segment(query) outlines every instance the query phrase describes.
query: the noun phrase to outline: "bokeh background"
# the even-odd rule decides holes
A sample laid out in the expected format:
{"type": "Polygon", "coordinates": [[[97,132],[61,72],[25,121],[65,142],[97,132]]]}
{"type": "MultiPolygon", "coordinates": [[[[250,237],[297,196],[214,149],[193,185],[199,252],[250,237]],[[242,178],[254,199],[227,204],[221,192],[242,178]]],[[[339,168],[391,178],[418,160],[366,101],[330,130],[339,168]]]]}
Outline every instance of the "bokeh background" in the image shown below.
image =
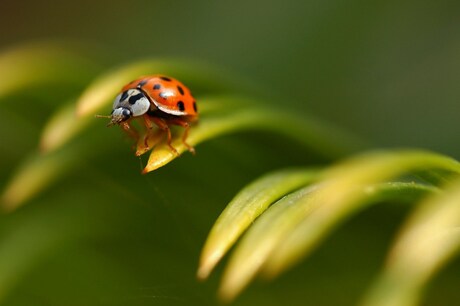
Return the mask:
{"type": "Polygon", "coordinates": [[[328,1],[250,1],[115,1],[109,2],[84,0],[68,2],[49,1],[1,1],[1,47],[25,41],[45,39],[80,40],[102,46],[109,57],[125,60],[149,56],[177,56],[201,59],[231,68],[265,85],[277,98],[280,105],[310,111],[373,139],[380,145],[421,146],[452,154],[460,154],[457,144],[457,117],[460,92],[458,85],[460,70],[460,22],[459,18],[460,2],[447,0],[397,1],[332,0],[328,1]]]}
{"type": "MultiPolygon", "coordinates": [[[[43,41],[70,42],[84,45],[101,59],[98,64],[108,68],[146,57],[176,57],[208,62],[232,71],[259,84],[278,106],[302,113],[313,114],[361,136],[379,147],[423,147],[459,158],[458,125],[460,90],[460,1],[445,0],[395,1],[334,0],[320,1],[287,0],[181,1],[25,1],[0,1],[0,48],[5,49],[19,44],[43,41]]],[[[290,163],[279,161],[274,152],[259,159],[250,134],[241,137],[235,136],[202,147],[197,158],[185,157],[157,175],[138,179],[139,165],[129,159],[122,178],[115,169],[91,170],[59,183],[50,198],[41,198],[11,218],[3,217],[5,237],[25,225],[40,228],[41,216],[53,216],[57,231],[70,226],[59,214],[80,216],[104,232],[97,235],[86,234],[71,244],[62,243],[51,255],[43,251],[37,260],[19,269],[5,301],[7,305],[70,305],[215,305],[214,295],[220,272],[205,284],[196,283],[194,276],[199,250],[213,221],[230,198],[243,186],[264,172],[290,163]],[[130,193],[107,195],[107,191],[122,186],[129,186],[130,193]],[[69,200],[68,189],[81,198],[69,200]],[[100,186],[100,191],[87,192],[88,187],[100,186]],[[143,199],[133,200],[140,193],[147,193],[143,199]],[[193,173],[202,173],[198,180],[193,173]]],[[[384,259],[385,251],[407,210],[398,205],[368,210],[342,228],[308,261],[273,283],[255,285],[237,301],[237,305],[308,305],[353,305],[384,259]]],[[[446,272],[436,279],[427,299],[438,305],[455,305],[455,285],[459,285],[458,274],[446,272]]],[[[130,154],[128,145],[125,151],[117,151],[110,157],[110,161],[125,160],[130,154]]],[[[6,181],[13,167],[5,165],[2,181],[6,181]]],[[[92,164],[107,163],[108,159],[102,156],[92,164]]],[[[45,231],[33,231],[39,238],[49,234],[45,231]]],[[[0,266],[15,270],[6,261],[0,266]]],[[[110,137],[116,137],[119,131],[110,131],[110,137]]],[[[293,161],[301,163],[301,156],[296,156],[293,161]]]]}

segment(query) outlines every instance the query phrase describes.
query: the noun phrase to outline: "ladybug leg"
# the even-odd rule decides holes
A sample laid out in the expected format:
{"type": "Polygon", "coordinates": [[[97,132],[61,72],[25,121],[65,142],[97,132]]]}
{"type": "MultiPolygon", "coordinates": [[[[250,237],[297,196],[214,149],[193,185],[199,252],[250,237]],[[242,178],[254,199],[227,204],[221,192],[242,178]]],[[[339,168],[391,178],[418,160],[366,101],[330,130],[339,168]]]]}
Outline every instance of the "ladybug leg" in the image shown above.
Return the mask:
{"type": "Polygon", "coordinates": [[[143,114],[144,123],[147,129],[144,136],[144,144],[147,148],[148,146],[148,140],[151,135],[151,133],[150,131],[153,127],[152,120],[150,116],[146,114],[144,116],[143,114]]]}
{"type": "Polygon", "coordinates": [[[195,150],[194,147],[193,147],[186,142],[186,141],[188,137],[190,127],[190,123],[186,121],[177,119],[174,119],[170,121],[173,124],[178,125],[184,128],[185,130],[182,136],[182,141],[183,143],[187,148],[190,153],[195,154],[195,150]]]}
{"type": "Polygon", "coordinates": [[[179,154],[176,149],[172,146],[171,142],[172,142],[171,132],[168,124],[164,119],[156,117],[152,117],[153,122],[162,130],[166,132],[167,133],[167,137],[168,145],[171,150],[174,154],[179,155],[179,154]]]}
{"type": "Polygon", "coordinates": [[[144,113],[143,117],[145,125],[148,129],[152,129],[153,128],[152,119],[149,115],[145,114],[144,113]]]}
{"type": "Polygon", "coordinates": [[[133,128],[135,127],[131,126],[128,122],[124,122],[119,125],[122,127],[122,128],[128,135],[129,136],[133,138],[137,141],[138,137],[139,139],[139,135],[138,132],[133,128]]]}
{"type": "Polygon", "coordinates": [[[189,123],[185,123],[187,124],[183,126],[185,129],[184,134],[183,132],[182,140],[183,144],[187,147],[188,151],[194,154],[196,153],[194,147],[190,145],[186,142],[188,135],[190,127],[190,125],[189,123]]]}

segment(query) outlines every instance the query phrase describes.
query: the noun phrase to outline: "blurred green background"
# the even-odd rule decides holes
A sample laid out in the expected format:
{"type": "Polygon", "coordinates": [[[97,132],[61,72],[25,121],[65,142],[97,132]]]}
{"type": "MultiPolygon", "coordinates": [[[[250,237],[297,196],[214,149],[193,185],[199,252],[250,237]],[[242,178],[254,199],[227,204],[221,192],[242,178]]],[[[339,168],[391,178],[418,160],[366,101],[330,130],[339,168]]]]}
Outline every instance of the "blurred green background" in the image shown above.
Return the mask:
{"type": "Polygon", "coordinates": [[[0,22],[1,34],[0,44],[4,47],[20,42],[39,39],[61,39],[91,42],[109,50],[107,56],[127,61],[138,57],[153,56],[177,56],[201,59],[233,69],[263,84],[281,105],[307,110],[347,127],[383,145],[423,146],[459,156],[460,150],[457,141],[457,117],[460,94],[458,83],[460,76],[460,18],[460,2],[449,0],[393,1],[338,1],[250,1],[117,1],[107,2],[83,0],[69,2],[49,1],[2,1],[0,22]]]}
{"type": "MultiPolygon", "coordinates": [[[[203,61],[223,67],[258,83],[278,106],[319,116],[359,135],[380,147],[413,146],[427,148],[458,157],[458,103],[460,96],[460,1],[367,1],[361,0],[301,1],[202,1],[81,1],[1,1],[0,6],[0,48],[4,49],[24,42],[57,41],[80,42],[100,58],[97,65],[108,68],[145,57],[177,57],[203,61]]],[[[118,129],[100,130],[106,139],[115,139],[109,150],[83,164],[82,170],[56,183],[52,189],[12,215],[0,217],[0,297],[5,305],[216,305],[214,294],[221,272],[220,268],[204,285],[195,281],[195,271],[201,246],[211,225],[225,205],[239,189],[263,173],[281,166],[305,165],[315,158],[297,151],[295,144],[269,135],[234,135],[199,146],[197,157],[187,155],[155,173],[139,177],[140,167],[118,129]],[[292,152],[284,151],[285,145],[292,147],[292,152]],[[280,154],[287,154],[289,158],[279,159],[280,154]]],[[[383,262],[389,243],[407,211],[406,206],[375,207],[363,213],[342,228],[310,258],[295,270],[268,284],[254,284],[235,305],[354,305],[383,262]]],[[[40,118],[20,127],[29,134],[17,136],[17,148],[28,149],[12,154],[3,140],[2,183],[6,182],[18,162],[36,145],[41,125],[54,107],[36,110],[40,118]]],[[[458,261],[449,270],[439,276],[427,294],[427,305],[457,305],[458,261]]],[[[7,108],[11,98],[0,105],[0,115],[7,108]]],[[[22,113],[17,108],[18,123],[22,113]]],[[[28,113],[25,120],[35,117],[28,113]]]]}

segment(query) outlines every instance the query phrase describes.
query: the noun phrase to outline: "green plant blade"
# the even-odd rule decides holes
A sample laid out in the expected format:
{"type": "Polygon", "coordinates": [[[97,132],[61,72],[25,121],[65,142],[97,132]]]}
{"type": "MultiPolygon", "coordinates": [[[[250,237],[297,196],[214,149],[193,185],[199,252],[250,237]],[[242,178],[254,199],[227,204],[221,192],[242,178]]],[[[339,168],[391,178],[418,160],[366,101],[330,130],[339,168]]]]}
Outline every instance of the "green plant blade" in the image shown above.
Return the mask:
{"type": "MultiPolygon", "coordinates": [[[[187,139],[187,143],[195,148],[200,143],[212,138],[216,138],[225,134],[241,130],[250,129],[251,127],[258,126],[258,122],[263,114],[254,110],[250,111],[239,112],[225,116],[210,117],[200,119],[199,123],[195,126],[191,128],[187,139]]],[[[146,166],[143,171],[144,174],[155,170],[167,164],[179,156],[169,148],[165,137],[154,149],[150,155],[146,166]]],[[[181,138],[175,135],[172,145],[180,155],[188,150],[181,138]]]]}
{"type": "MultiPolygon", "coordinates": [[[[201,117],[199,123],[191,128],[187,141],[190,145],[195,146],[204,141],[230,133],[246,130],[274,131],[300,142],[306,147],[328,157],[351,152],[357,148],[356,143],[353,138],[349,138],[348,142],[344,141],[340,143],[334,141],[336,135],[334,131],[326,127],[322,129],[320,124],[313,120],[314,123],[292,114],[279,111],[262,110],[258,107],[239,110],[245,105],[256,105],[261,102],[257,100],[228,95],[210,95],[202,98],[201,117]],[[299,137],[304,133],[311,130],[316,132],[309,134],[313,137],[299,137]],[[317,139],[328,139],[324,141],[317,139]]],[[[53,159],[54,152],[60,150],[62,146],[82,131],[88,128],[96,119],[89,117],[81,117],[75,116],[75,108],[71,103],[60,108],[51,118],[45,127],[41,138],[42,158],[53,159]]],[[[167,144],[165,136],[161,139],[153,141],[146,147],[142,141],[137,149],[136,155],[140,155],[151,149],[156,144],[142,173],[147,173],[165,165],[175,159],[177,155],[173,153],[167,144]]],[[[35,177],[32,181],[37,180],[41,182],[29,185],[35,187],[21,197],[10,197],[11,191],[5,191],[7,202],[14,206],[20,205],[32,196],[42,190],[51,182],[65,172],[64,170],[48,172],[44,179],[34,175],[35,170],[27,174],[26,165],[16,174],[22,178],[15,178],[11,180],[20,182],[35,177]]],[[[186,148],[179,134],[180,130],[175,130],[172,144],[179,154],[185,152],[186,148]]],[[[85,139],[81,141],[89,147],[96,147],[85,139]]],[[[58,167],[59,161],[55,161],[50,169],[58,167]]],[[[8,189],[10,190],[17,183],[10,182],[8,189]]],[[[12,193],[18,195],[17,191],[12,193]]],[[[37,165],[41,162],[37,161],[37,165]]]]}
{"type": "MultiPolygon", "coordinates": [[[[236,109],[241,108],[244,104],[245,100],[235,96],[227,95],[208,95],[210,96],[199,97],[200,105],[200,116],[199,123],[195,122],[191,128],[187,143],[196,145],[200,142],[213,137],[211,135],[219,136],[220,128],[213,135],[212,131],[206,131],[207,128],[214,126],[212,122],[220,120],[220,126],[226,125],[224,121],[219,119],[222,115],[236,113],[236,109]],[[193,140],[198,137],[199,141],[193,140]]],[[[178,156],[172,153],[166,141],[166,133],[159,129],[156,130],[142,131],[136,147],[136,156],[142,155],[156,147],[158,151],[162,149],[161,156],[151,157],[150,161],[156,161],[158,166],[153,166],[149,171],[149,161],[146,168],[143,172],[144,174],[154,170],[168,163],[178,156]]],[[[172,128],[172,133],[174,141],[174,146],[180,154],[187,150],[186,146],[182,142],[181,135],[176,129],[172,128]]],[[[238,116],[234,116],[236,122],[238,122],[238,116]]],[[[219,126],[219,122],[215,125],[219,126]]]]}
{"type": "Polygon", "coordinates": [[[0,55],[0,70],[2,73],[0,76],[0,99],[22,89],[27,89],[31,86],[47,84],[59,85],[60,84],[81,84],[92,77],[100,68],[96,63],[85,58],[61,44],[55,43],[36,43],[19,46],[15,48],[4,51],[0,55]]]}
{"type": "Polygon", "coordinates": [[[299,169],[290,169],[271,173],[264,176],[249,185],[239,192],[220,215],[210,232],[203,248],[197,275],[201,279],[207,278],[215,266],[223,257],[236,241],[255,219],[267,209],[269,205],[287,193],[292,191],[311,182],[315,177],[317,171],[313,170],[299,169]]]}
{"type": "Polygon", "coordinates": [[[62,150],[54,152],[50,154],[45,154],[35,153],[18,169],[6,186],[1,195],[1,206],[2,210],[9,212],[13,211],[43,190],[69,169],[75,165],[75,161],[81,156],[81,151],[76,148],[71,148],[74,150],[62,150]]]}
{"type": "MultiPolygon", "coordinates": [[[[3,192],[1,205],[5,211],[12,211],[36,195],[64,174],[72,169],[72,165],[83,158],[82,150],[72,146],[72,148],[60,147],[89,126],[95,118],[89,117],[80,118],[76,116],[75,104],[71,103],[63,106],[51,117],[43,130],[40,145],[41,153],[37,153],[29,160],[25,161],[23,165],[15,173],[3,192]]],[[[209,99],[204,97],[204,104],[202,108],[202,114],[206,114],[220,111],[228,105],[224,98],[221,104],[213,104],[214,97],[209,99]]],[[[93,154],[98,155],[97,150],[100,146],[90,143],[91,140],[83,140],[83,145],[94,148],[85,150],[86,154],[93,154]]]]}
{"type": "Polygon", "coordinates": [[[418,305],[424,286],[433,276],[460,248],[460,182],[456,182],[446,193],[428,198],[412,215],[403,227],[398,239],[392,249],[386,265],[361,305],[370,306],[405,306],[418,305]]]}
{"type": "Polygon", "coordinates": [[[268,209],[249,230],[231,258],[226,270],[220,291],[221,298],[228,300],[233,299],[252,279],[263,267],[264,273],[269,276],[277,275],[305,255],[321,239],[335,226],[346,217],[369,204],[367,200],[375,202],[375,184],[400,175],[414,169],[427,169],[436,168],[447,169],[459,173],[460,167],[456,161],[440,155],[421,151],[397,151],[395,152],[380,152],[359,156],[326,170],[320,177],[317,184],[301,190],[282,199],[268,209]],[[305,231],[304,224],[310,220],[314,221],[305,231]]]}
{"type": "MultiPolygon", "coordinates": [[[[313,205],[306,205],[311,196],[313,199],[316,195],[315,191],[319,189],[321,185],[316,184],[309,187],[306,187],[283,198],[270,207],[255,223],[248,231],[236,249],[230,260],[225,272],[220,289],[219,294],[223,300],[229,301],[235,298],[250,282],[264,266],[283,238],[291,232],[294,227],[306,217],[311,214],[314,207],[313,205]],[[301,201],[305,205],[296,205],[301,201]]],[[[419,198],[424,195],[438,192],[437,188],[411,183],[394,182],[368,186],[361,191],[367,195],[366,204],[376,203],[386,200],[403,199],[409,202],[419,198]]]]}
{"type": "Polygon", "coordinates": [[[281,236],[287,231],[289,231],[291,222],[300,221],[303,217],[309,211],[308,207],[293,206],[290,204],[307,195],[315,188],[313,187],[306,187],[296,192],[292,193],[273,204],[256,222],[248,231],[241,241],[232,255],[225,271],[219,291],[220,298],[225,301],[231,301],[244,289],[255,276],[268,256],[273,250],[281,236]],[[291,219],[283,218],[285,219],[277,218],[280,214],[285,216],[289,215],[291,219]],[[262,240],[257,238],[262,237],[262,240]]]}
{"type": "MultiPolygon", "coordinates": [[[[321,124],[320,122],[312,118],[301,117],[287,112],[268,110],[266,109],[246,107],[246,109],[240,110],[233,110],[220,117],[218,114],[200,119],[200,122],[196,126],[191,128],[187,141],[191,146],[196,146],[201,142],[227,134],[237,132],[243,130],[257,130],[275,132],[286,136],[296,141],[327,159],[332,159],[343,156],[355,151],[363,146],[361,142],[352,136],[343,134],[326,125],[321,124]],[[339,142],[335,139],[342,139],[339,142]]],[[[174,159],[179,156],[170,150],[166,138],[163,141],[159,142],[151,154],[146,166],[143,171],[144,174],[155,170],[165,165],[174,159]]],[[[180,155],[187,150],[187,148],[180,137],[174,137],[172,145],[180,155]]],[[[260,104],[259,100],[234,97],[229,98],[234,99],[236,104],[251,105],[255,105],[260,104]]],[[[213,103],[218,104],[220,100],[218,100],[213,103]]]]}
{"type": "Polygon", "coordinates": [[[71,103],[63,106],[56,111],[50,118],[43,129],[40,141],[40,151],[45,153],[53,151],[61,147],[65,143],[86,128],[90,123],[91,118],[78,118],[76,115],[75,103],[71,103]]]}
{"type": "Polygon", "coordinates": [[[325,172],[322,182],[323,187],[319,188],[314,197],[308,201],[308,205],[314,205],[315,209],[313,213],[306,218],[282,240],[265,266],[266,274],[273,276],[277,275],[291,266],[312,250],[317,243],[322,239],[335,227],[357,211],[365,206],[364,200],[367,196],[360,191],[366,186],[385,181],[408,173],[438,170],[460,174],[460,164],[454,159],[441,155],[423,151],[418,151],[402,150],[404,151],[383,152],[361,155],[331,168],[325,172]]]}

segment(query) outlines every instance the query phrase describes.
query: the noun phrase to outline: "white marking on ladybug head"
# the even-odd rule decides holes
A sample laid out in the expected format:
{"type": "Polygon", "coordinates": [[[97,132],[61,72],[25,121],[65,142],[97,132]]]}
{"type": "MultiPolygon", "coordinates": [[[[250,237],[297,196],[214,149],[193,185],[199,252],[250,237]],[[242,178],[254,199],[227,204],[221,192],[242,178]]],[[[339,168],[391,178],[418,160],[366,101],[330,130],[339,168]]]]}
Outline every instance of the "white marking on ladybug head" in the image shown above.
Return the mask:
{"type": "Polygon", "coordinates": [[[150,102],[143,92],[138,89],[129,89],[125,91],[117,96],[113,104],[114,113],[116,109],[121,108],[128,109],[133,117],[140,116],[144,114],[149,110],[150,106],[150,102]]]}
{"type": "Polygon", "coordinates": [[[131,110],[128,109],[123,107],[120,107],[113,110],[111,116],[111,120],[108,125],[109,126],[116,124],[120,124],[120,123],[125,121],[132,117],[132,113],[131,110]]]}
{"type": "Polygon", "coordinates": [[[120,105],[120,101],[122,94],[123,93],[121,93],[117,95],[113,102],[113,104],[112,109],[114,110],[120,106],[119,103],[120,105]]]}

